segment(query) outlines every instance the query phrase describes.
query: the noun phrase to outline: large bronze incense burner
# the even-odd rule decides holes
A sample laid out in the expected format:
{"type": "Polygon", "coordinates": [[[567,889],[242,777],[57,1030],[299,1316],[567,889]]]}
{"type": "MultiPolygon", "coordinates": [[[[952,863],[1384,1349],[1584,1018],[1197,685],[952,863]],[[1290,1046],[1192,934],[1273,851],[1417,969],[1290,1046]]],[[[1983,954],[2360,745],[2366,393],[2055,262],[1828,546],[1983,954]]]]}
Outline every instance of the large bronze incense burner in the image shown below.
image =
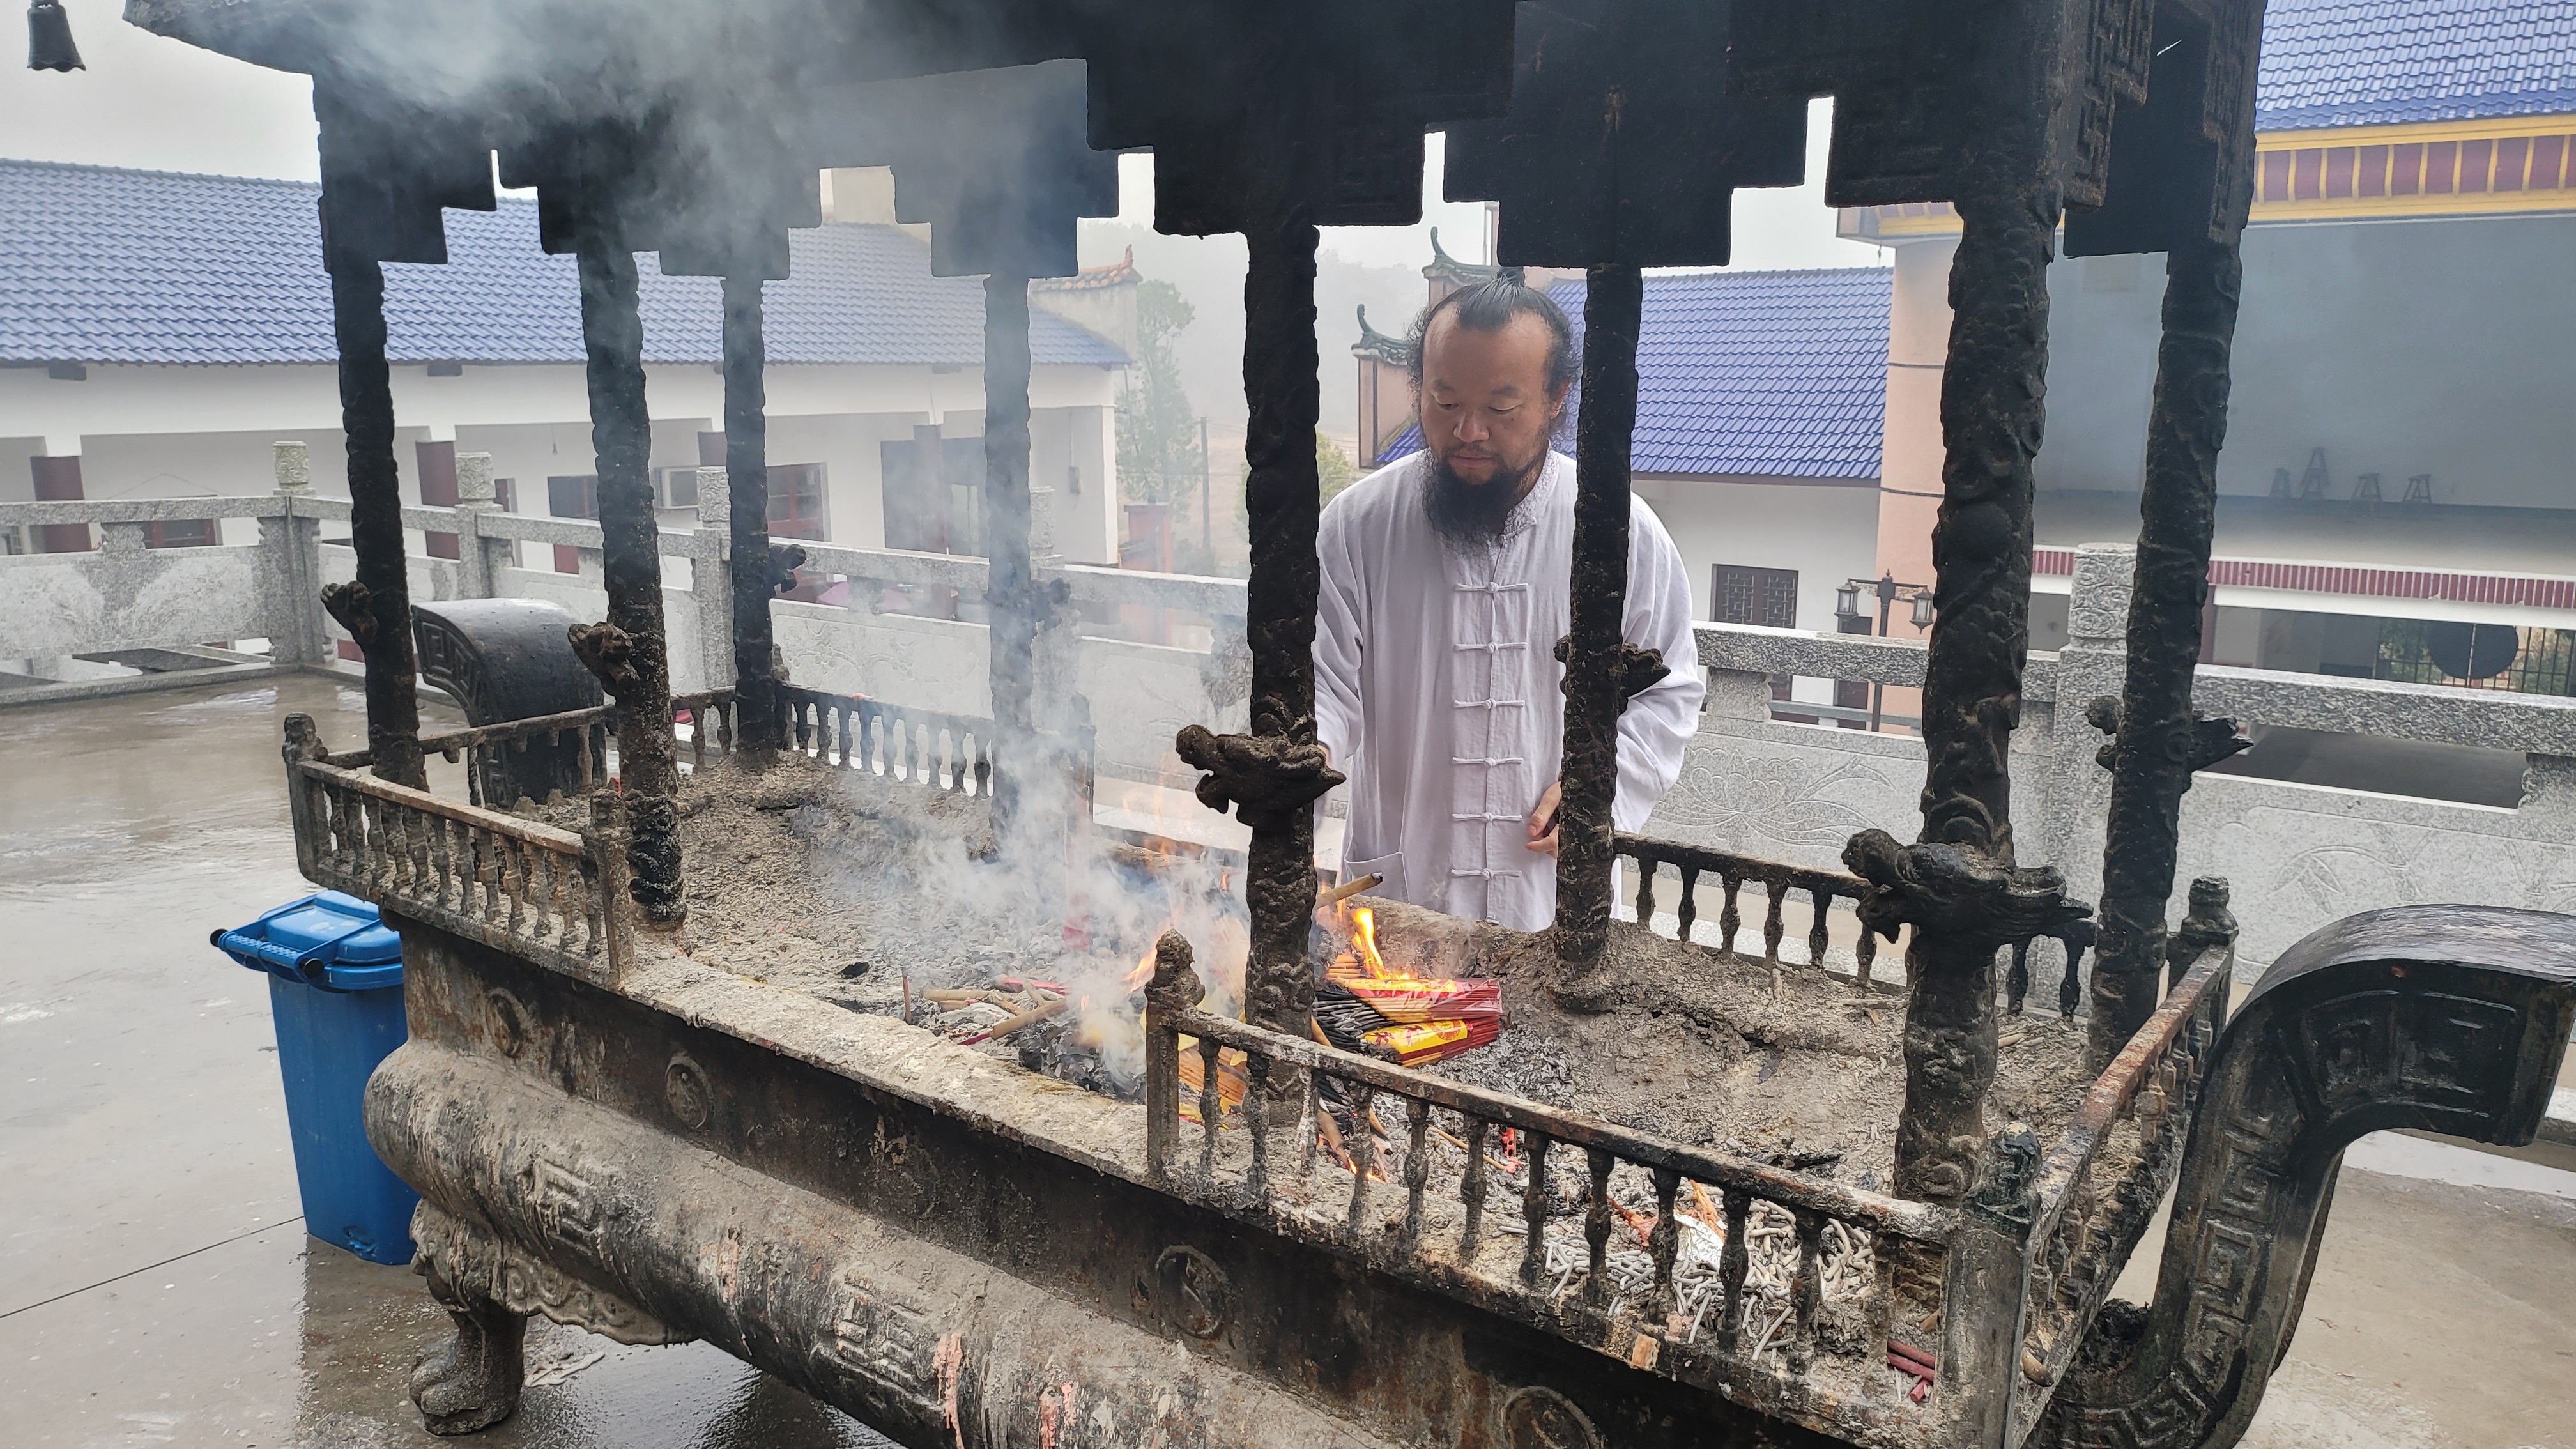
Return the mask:
{"type": "MultiPolygon", "coordinates": [[[[421,1266],[458,1335],[412,1382],[430,1429],[467,1435],[513,1412],[533,1313],[641,1344],[702,1337],[917,1446],[2226,1445],[2240,1435],[2294,1326],[2342,1146],[2385,1126],[2528,1142],[2576,1018],[2576,919],[2466,907],[2377,912],[2323,930],[2276,963],[2231,1018],[2232,930],[2214,884],[2169,935],[2179,795],[2231,733],[2189,709],[2249,168],[2259,7],[2250,0],[1336,0],[1320,6],[773,0],[703,10],[619,0],[434,7],[293,0],[130,0],[145,27],[315,79],[359,574],[329,605],[367,654],[366,748],[336,755],[299,719],[284,751],[300,866],[313,881],[375,900],[404,933],[412,1039],[370,1083],[368,1129],[384,1159],[421,1191],[421,1266]],[[1316,228],[1414,221],[1427,129],[1449,131],[1451,192],[1500,200],[1502,261],[1587,272],[1559,917],[1537,938],[1384,908],[1390,939],[1529,964],[1553,1011],[1614,1012],[1642,967],[1760,986],[1888,1027],[1903,1082],[1884,1182],[1677,1136],[1317,1044],[1312,803],[1334,783],[1314,726],[1316,228]],[[1070,615],[1065,579],[1030,549],[1028,281],[1072,272],[1074,219],[1113,209],[1112,149],[1152,148],[1161,230],[1246,235],[1249,727],[1183,732],[1203,800],[1251,826],[1242,1013],[1212,1009],[1190,938],[1165,934],[1139,969],[1141,1101],[1080,1090],[911,1022],[835,1003],[737,970],[688,929],[750,889],[739,852],[684,850],[691,810],[727,789],[893,817],[932,796],[975,867],[1008,866],[1028,914],[1062,916],[1072,856],[1094,840],[1082,704],[1047,660],[1070,615]],[[1807,100],[1835,98],[1829,202],[1948,202],[1960,214],[1918,838],[1864,831],[1829,873],[1613,833],[1615,729],[1628,697],[1673,666],[1620,644],[1642,268],[1725,262],[1730,189],[1800,180],[1807,100]],[[891,165],[900,215],[932,224],[937,270],[984,276],[991,717],[971,720],[782,681],[766,605],[793,559],[765,535],[760,283],[785,275],[788,229],[816,224],[819,168],[891,165]],[[442,207],[491,207],[494,151],[505,183],[536,186],[546,247],[578,258],[600,484],[607,613],[566,636],[608,703],[530,702],[454,735],[422,739],[382,310],[384,263],[443,261],[442,207]],[[2068,252],[2165,251],[2170,269],[2125,697],[2101,703],[2115,796],[2084,1062],[2042,1132],[1999,1110],[2003,951],[2094,929],[2056,869],[2018,857],[2007,775],[2027,647],[2033,465],[2044,420],[2048,264],[2062,223],[2068,252]],[[731,572],[731,685],[675,700],[661,610],[635,254],[722,282],[728,524],[690,565],[731,572]],[[2170,1191],[2175,1206],[2155,1303],[2112,1305],[2109,1289],[2170,1191]],[[1869,930],[1847,976],[1827,963],[1835,900],[1869,930]],[[1737,948],[1746,886],[1766,897],[1761,957],[1737,948]],[[1634,920],[1613,919],[1613,858],[1637,863],[1634,920]],[[1782,952],[1793,894],[1813,906],[1804,962],[1782,952]],[[1693,936],[1702,887],[1722,890],[1721,944],[1693,936]],[[469,763],[467,799],[428,788],[439,758],[469,763]],[[1664,885],[1679,884],[1678,938],[1658,934],[1664,885]],[[522,778],[569,798],[510,809],[522,778]]],[[[438,660],[474,658],[470,621],[432,627],[438,660]]]]}

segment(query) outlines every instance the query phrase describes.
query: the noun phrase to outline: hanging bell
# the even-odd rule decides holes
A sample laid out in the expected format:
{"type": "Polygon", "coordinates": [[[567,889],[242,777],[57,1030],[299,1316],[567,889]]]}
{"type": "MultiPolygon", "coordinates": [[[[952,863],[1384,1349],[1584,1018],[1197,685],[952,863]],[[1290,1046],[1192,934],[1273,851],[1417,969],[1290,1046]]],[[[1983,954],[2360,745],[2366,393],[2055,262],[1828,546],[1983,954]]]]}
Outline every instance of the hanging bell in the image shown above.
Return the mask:
{"type": "Polygon", "coordinates": [[[28,65],[31,70],[67,71],[85,68],[72,35],[67,14],[59,0],[32,0],[28,12],[29,37],[30,41],[28,65]]]}

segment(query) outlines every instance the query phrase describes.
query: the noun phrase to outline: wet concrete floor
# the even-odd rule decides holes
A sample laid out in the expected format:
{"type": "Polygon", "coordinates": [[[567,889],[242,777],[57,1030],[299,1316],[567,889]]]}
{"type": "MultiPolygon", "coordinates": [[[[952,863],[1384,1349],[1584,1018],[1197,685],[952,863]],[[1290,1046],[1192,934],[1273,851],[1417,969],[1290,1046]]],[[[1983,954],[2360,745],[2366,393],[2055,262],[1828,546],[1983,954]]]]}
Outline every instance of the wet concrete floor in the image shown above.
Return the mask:
{"type": "MultiPolygon", "coordinates": [[[[432,1445],[405,1394],[410,1364],[450,1330],[411,1270],[366,1262],[303,1234],[264,978],[215,953],[206,936],[313,889],[296,873],[277,750],[284,715],[307,711],[337,747],[363,739],[363,705],[354,687],[316,676],[237,692],[199,691],[0,712],[0,1445],[108,1449],[158,1445],[328,1449],[432,1445]]],[[[530,1333],[531,1376],[570,1375],[529,1389],[516,1419],[468,1442],[510,1449],[838,1449],[888,1443],[849,1418],[705,1345],[632,1349],[540,1322],[530,1333]]]]}
{"type": "MultiPolygon", "coordinates": [[[[308,711],[335,745],[362,737],[362,705],[353,687],[322,677],[0,713],[0,1445],[108,1449],[161,1445],[333,1449],[433,1445],[405,1397],[409,1365],[449,1330],[409,1270],[369,1264],[302,1233],[264,981],[212,951],[206,933],[310,890],[295,872],[276,752],[283,715],[308,711]]],[[[2348,1159],[2303,1327],[2245,1444],[2255,1449],[2495,1449],[2576,1444],[2576,1176],[2408,1139],[2365,1142],[2348,1159]]],[[[705,1345],[637,1349],[540,1323],[530,1334],[531,1385],[518,1418],[470,1441],[501,1449],[834,1449],[887,1443],[851,1419],[705,1345]]]]}

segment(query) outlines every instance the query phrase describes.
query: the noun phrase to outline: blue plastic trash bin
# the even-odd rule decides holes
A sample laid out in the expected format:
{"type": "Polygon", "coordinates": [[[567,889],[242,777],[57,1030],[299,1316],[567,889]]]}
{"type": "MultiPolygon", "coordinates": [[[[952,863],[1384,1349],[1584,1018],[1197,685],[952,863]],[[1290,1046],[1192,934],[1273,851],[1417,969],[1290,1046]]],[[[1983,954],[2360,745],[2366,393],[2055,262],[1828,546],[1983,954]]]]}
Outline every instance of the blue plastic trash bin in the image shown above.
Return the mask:
{"type": "Polygon", "coordinates": [[[365,1085],[375,1066],[407,1039],[400,940],[368,902],[327,890],[281,906],[239,929],[214,931],[212,944],[241,964],[267,973],[300,1193],[308,1232],[376,1263],[405,1265],[415,1253],[408,1226],[419,1196],[382,1163],[366,1139],[361,1113],[365,1085]]]}

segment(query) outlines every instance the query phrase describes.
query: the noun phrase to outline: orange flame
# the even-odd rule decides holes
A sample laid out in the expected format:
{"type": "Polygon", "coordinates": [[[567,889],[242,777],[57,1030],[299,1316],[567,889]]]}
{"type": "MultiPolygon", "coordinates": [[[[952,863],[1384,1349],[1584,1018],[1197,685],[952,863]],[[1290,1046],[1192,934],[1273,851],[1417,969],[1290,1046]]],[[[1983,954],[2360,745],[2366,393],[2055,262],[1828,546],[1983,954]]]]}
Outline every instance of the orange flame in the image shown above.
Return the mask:
{"type": "Polygon", "coordinates": [[[1352,910],[1353,940],[1361,963],[1372,977],[1383,979],[1390,975],[1375,941],[1373,909],[1361,907],[1352,910]]]}
{"type": "Polygon", "coordinates": [[[1122,984],[1126,990],[1132,992],[1143,988],[1153,977],[1156,965],[1156,953],[1149,948],[1140,958],[1137,964],[1123,979],[1122,984]]]}

